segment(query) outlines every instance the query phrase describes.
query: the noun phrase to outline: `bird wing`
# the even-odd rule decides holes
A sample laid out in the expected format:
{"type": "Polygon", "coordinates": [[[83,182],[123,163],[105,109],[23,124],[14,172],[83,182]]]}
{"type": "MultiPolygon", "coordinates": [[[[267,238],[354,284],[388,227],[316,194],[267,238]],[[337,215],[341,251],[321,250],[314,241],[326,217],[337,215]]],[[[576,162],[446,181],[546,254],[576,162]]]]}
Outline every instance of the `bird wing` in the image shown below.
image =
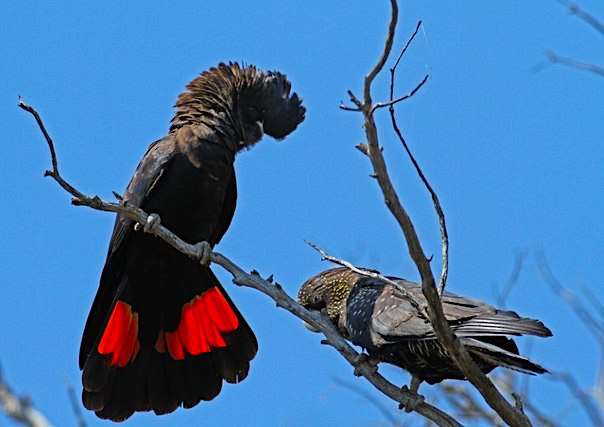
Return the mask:
{"type": "MultiPolygon", "coordinates": [[[[393,286],[385,285],[372,285],[381,288],[380,294],[375,301],[371,321],[371,330],[386,341],[383,343],[405,339],[419,339],[429,336],[432,331],[431,325],[426,317],[416,309],[406,296],[399,290],[393,286]]],[[[421,306],[425,301],[420,299],[415,293],[412,293],[413,297],[421,306]]],[[[374,339],[379,339],[375,335],[374,339]]]]}
{"type": "MultiPolygon", "coordinates": [[[[540,321],[522,317],[513,311],[499,310],[492,306],[481,301],[460,296],[446,291],[442,299],[442,303],[444,314],[451,328],[458,336],[463,337],[508,335],[522,335],[551,336],[551,331],[540,321]]],[[[435,339],[435,334],[429,321],[423,313],[418,312],[403,292],[391,285],[383,285],[382,295],[376,300],[372,322],[372,329],[388,341],[396,341],[402,339],[435,339]]],[[[396,281],[414,298],[421,308],[427,304],[419,284],[400,279],[396,281]]]]}
{"type": "MultiPolygon", "coordinates": [[[[120,255],[133,231],[134,221],[118,213],[109,245],[107,258],[101,276],[99,287],[86,323],[80,349],[80,368],[84,366],[85,359],[98,337],[98,331],[115,299],[119,296],[119,286],[126,262],[126,257],[120,255]]],[[[145,153],[132,178],[123,197],[124,201],[139,207],[161,177],[173,155],[173,136],[168,136],[151,144],[145,153]]]]}
{"type": "MultiPolygon", "coordinates": [[[[135,206],[140,207],[145,199],[156,185],[174,154],[174,139],[172,135],[168,136],[154,142],[149,146],[142,159],[139,163],[132,178],[127,187],[126,191],[123,196],[123,201],[135,206]]],[[[118,214],[115,223],[109,245],[108,256],[108,260],[116,253],[132,229],[135,222],[121,214],[118,214]]]]}

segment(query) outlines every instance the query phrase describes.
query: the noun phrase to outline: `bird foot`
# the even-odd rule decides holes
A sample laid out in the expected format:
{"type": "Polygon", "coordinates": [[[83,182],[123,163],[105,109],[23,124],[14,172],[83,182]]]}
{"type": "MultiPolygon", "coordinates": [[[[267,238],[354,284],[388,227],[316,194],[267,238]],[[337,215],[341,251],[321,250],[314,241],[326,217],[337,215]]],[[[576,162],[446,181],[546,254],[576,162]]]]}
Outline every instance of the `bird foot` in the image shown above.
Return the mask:
{"type": "Polygon", "coordinates": [[[403,409],[408,413],[414,411],[418,405],[424,402],[424,397],[418,394],[417,392],[421,384],[422,380],[414,375],[413,375],[411,379],[410,387],[405,385],[401,387],[401,391],[405,392],[408,396],[407,402],[399,404],[399,409],[403,409]]]}
{"type": "Polygon", "coordinates": [[[353,374],[358,377],[362,375],[361,371],[361,367],[366,364],[368,364],[372,373],[376,373],[378,370],[378,363],[379,361],[364,353],[360,353],[357,357],[354,363],[354,370],[353,374]]]}
{"type": "Polygon", "coordinates": [[[154,213],[152,213],[148,215],[146,222],[143,226],[143,229],[145,233],[155,234],[158,228],[161,223],[161,219],[159,215],[154,213]]]}
{"type": "Polygon", "coordinates": [[[212,247],[207,241],[203,241],[196,244],[195,247],[199,261],[202,266],[209,266],[211,259],[212,247]]]}
{"type": "Polygon", "coordinates": [[[411,390],[405,385],[400,390],[407,393],[407,400],[403,403],[399,403],[399,410],[403,410],[408,413],[415,411],[420,404],[424,403],[424,397],[411,390]]]}

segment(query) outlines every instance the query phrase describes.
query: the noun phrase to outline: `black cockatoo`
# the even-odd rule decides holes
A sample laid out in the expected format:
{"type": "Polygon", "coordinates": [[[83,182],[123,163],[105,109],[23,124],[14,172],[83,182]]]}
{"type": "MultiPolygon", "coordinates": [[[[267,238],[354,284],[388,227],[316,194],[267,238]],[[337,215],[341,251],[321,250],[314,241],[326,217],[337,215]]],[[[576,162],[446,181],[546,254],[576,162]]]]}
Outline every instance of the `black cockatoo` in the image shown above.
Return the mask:
{"type": "MultiPolygon", "coordinates": [[[[298,296],[300,303],[308,309],[324,310],[345,338],[366,349],[372,359],[401,367],[412,374],[412,390],[416,391],[422,381],[434,384],[446,379],[464,379],[465,377],[437,339],[427,316],[415,308],[397,287],[383,280],[358,274],[346,268],[334,268],[323,272],[311,278],[301,286],[298,296]]],[[[506,336],[532,335],[546,337],[553,335],[550,330],[537,320],[521,317],[512,311],[500,310],[480,301],[445,292],[442,301],[445,316],[451,328],[464,345],[483,372],[487,373],[499,366],[530,374],[539,374],[547,372],[544,368],[519,355],[515,342],[506,336]]],[[[395,277],[388,277],[406,290],[421,307],[428,305],[419,284],[395,277]]]]}
{"type": "Polygon", "coordinates": [[[122,199],[152,214],[144,228],[121,215],[117,217],[99,287],[86,323],[81,344],[79,362],[82,373],[84,406],[102,418],[123,421],[137,411],[153,411],[157,414],[170,413],[180,406],[187,408],[195,406],[201,400],[211,400],[220,393],[223,380],[235,384],[247,376],[250,362],[257,352],[257,342],[253,332],[210,269],[185,256],[145,230],[160,222],[188,243],[207,242],[206,249],[218,243],[229,226],[236,206],[237,191],[233,162],[238,151],[255,145],[265,134],[277,139],[285,138],[304,120],[305,109],[296,93],[290,94],[290,82],[279,72],[264,72],[253,67],[222,63],[196,77],[178,99],[168,135],[150,145],[136,170],[122,199]]]}

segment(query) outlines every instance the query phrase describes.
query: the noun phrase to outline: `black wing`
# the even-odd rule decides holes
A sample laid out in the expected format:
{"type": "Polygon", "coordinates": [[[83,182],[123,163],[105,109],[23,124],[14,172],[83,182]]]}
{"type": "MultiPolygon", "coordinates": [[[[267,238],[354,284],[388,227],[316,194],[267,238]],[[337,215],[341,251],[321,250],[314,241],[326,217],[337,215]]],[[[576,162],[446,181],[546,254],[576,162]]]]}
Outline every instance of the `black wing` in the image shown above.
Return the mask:
{"type": "MultiPolygon", "coordinates": [[[[90,332],[98,330],[97,325],[104,322],[109,308],[119,294],[118,289],[122,273],[125,267],[125,256],[120,256],[133,230],[134,221],[118,213],[109,245],[107,258],[102,273],[99,287],[86,323],[80,349],[79,364],[82,369],[89,351],[97,339],[96,332],[90,332]]],[[[151,144],[145,153],[132,178],[123,197],[124,201],[136,206],[141,206],[145,198],[150,192],[161,177],[174,155],[174,137],[170,135],[151,144]]]]}
{"type": "MultiPolygon", "coordinates": [[[[522,335],[551,336],[551,331],[538,320],[521,317],[513,311],[499,310],[492,306],[483,302],[446,292],[442,299],[444,314],[454,332],[461,337],[512,335],[522,335]]],[[[380,335],[389,339],[404,338],[434,338],[435,334],[427,318],[416,310],[399,290],[390,285],[384,285],[382,293],[376,302],[374,315],[372,319],[372,329],[380,335]]],[[[418,284],[402,280],[397,281],[408,291],[421,306],[427,303],[418,284]]]]}

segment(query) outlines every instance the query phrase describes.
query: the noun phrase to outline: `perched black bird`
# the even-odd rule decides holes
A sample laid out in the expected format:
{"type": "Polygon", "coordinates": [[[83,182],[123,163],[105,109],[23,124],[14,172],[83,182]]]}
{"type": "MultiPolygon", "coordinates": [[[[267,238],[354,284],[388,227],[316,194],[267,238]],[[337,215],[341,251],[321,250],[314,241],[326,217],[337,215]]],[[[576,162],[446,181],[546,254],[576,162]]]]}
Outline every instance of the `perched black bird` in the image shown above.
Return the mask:
{"type": "MultiPolygon", "coordinates": [[[[82,373],[84,406],[102,418],[123,421],[137,411],[153,411],[157,414],[170,413],[181,405],[186,408],[194,407],[200,400],[210,400],[220,393],[223,379],[233,384],[247,377],[250,361],[257,353],[257,342],[253,332],[210,269],[183,255],[124,216],[118,214],[99,288],[86,323],[80,350],[79,364],[82,373]]],[[[124,201],[153,214],[144,229],[152,228],[160,222],[188,243],[208,242],[200,247],[207,256],[208,248],[218,243],[229,226],[235,210],[237,193],[233,163],[237,152],[254,145],[265,133],[277,139],[286,138],[304,119],[305,109],[299,96],[290,93],[290,82],[280,72],[263,72],[252,66],[242,67],[235,63],[221,64],[193,80],[178,98],[174,117],[168,135],[150,146],[141,161],[124,195],[124,201]]]]}
{"type": "MultiPolygon", "coordinates": [[[[346,268],[334,268],[323,272],[311,278],[302,285],[298,297],[301,304],[310,309],[324,310],[343,335],[355,344],[365,348],[372,359],[398,366],[410,372],[413,376],[412,387],[415,391],[422,381],[434,384],[446,379],[464,379],[465,377],[437,339],[427,316],[415,308],[397,287],[382,280],[360,275],[346,268]]],[[[499,366],[530,374],[539,374],[547,372],[544,368],[519,355],[517,346],[507,335],[533,335],[547,337],[553,334],[541,321],[521,317],[512,311],[499,310],[482,302],[445,292],[442,302],[445,316],[451,328],[459,338],[483,372],[487,373],[499,366]]],[[[393,277],[388,277],[406,290],[421,307],[427,304],[419,284],[393,277]]]]}

